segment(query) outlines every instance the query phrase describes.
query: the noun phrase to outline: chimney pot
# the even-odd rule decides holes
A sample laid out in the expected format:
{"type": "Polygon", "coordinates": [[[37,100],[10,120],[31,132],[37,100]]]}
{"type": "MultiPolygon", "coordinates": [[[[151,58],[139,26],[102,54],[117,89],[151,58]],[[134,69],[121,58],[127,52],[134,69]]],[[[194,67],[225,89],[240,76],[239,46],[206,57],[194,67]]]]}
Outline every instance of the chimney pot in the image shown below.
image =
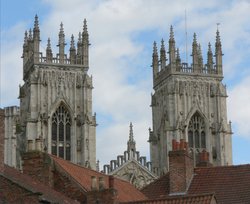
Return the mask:
{"type": "Polygon", "coordinates": [[[174,138],[172,141],[172,150],[175,151],[176,149],[176,140],[174,138]]]}
{"type": "Polygon", "coordinates": [[[185,146],[185,140],[184,139],[180,139],[180,150],[184,150],[185,146]]]}
{"type": "Polygon", "coordinates": [[[176,149],[174,150],[180,150],[180,143],[178,142],[176,142],[176,149]]]}

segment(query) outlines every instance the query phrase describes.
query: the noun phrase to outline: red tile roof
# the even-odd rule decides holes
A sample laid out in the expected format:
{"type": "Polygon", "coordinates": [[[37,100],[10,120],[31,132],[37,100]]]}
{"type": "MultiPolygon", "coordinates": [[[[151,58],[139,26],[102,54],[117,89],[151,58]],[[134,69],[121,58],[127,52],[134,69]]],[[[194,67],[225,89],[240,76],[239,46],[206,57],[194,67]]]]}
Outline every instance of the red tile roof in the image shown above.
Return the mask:
{"type": "Polygon", "coordinates": [[[193,179],[188,191],[188,194],[197,194],[210,192],[214,192],[218,203],[250,203],[250,164],[246,164],[248,165],[226,166],[215,167],[205,168],[196,168],[195,170],[193,179]]]}
{"type": "Polygon", "coordinates": [[[147,186],[145,187],[141,190],[148,198],[153,199],[165,198],[169,193],[169,172],[158,179],[151,183],[147,186]]]}
{"type": "MultiPolygon", "coordinates": [[[[207,193],[214,193],[215,196],[218,203],[241,203],[250,203],[250,164],[245,165],[212,167],[205,167],[195,168],[194,172],[194,176],[189,187],[187,194],[190,195],[195,195],[207,193]]],[[[145,187],[142,191],[145,195],[151,199],[165,198],[169,197],[169,175],[167,174],[145,187]]]]}
{"type": "MultiPolygon", "coordinates": [[[[62,159],[53,155],[49,156],[54,160],[55,164],[59,171],[61,170],[62,171],[70,177],[86,192],[91,190],[91,177],[94,176],[99,177],[103,177],[107,188],[109,180],[109,176],[101,173],[72,163],[68,161],[62,159]]],[[[147,198],[147,197],[132,185],[126,181],[116,178],[114,180],[114,188],[117,190],[118,194],[118,201],[121,202],[135,201],[148,199],[147,198]]]]}
{"type": "MultiPolygon", "coordinates": [[[[168,198],[162,199],[158,199],[148,200],[133,202],[133,204],[207,204],[216,203],[216,199],[213,194],[205,194],[201,195],[197,195],[181,196],[172,196],[168,198]]],[[[127,204],[131,203],[132,204],[132,202],[121,203],[123,204],[127,204]]]]}
{"type": "Polygon", "coordinates": [[[71,199],[58,192],[36,180],[27,175],[23,174],[17,170],[13,168],[6,165],[4,167],[4,172],[0,175],[7,179],[25,189],[31,192],[36,193],[41,193],[41,197],[51,202],[56,203],[62,203],[69,204],[73,203],[78,203],[80,202],[71,199]]]}

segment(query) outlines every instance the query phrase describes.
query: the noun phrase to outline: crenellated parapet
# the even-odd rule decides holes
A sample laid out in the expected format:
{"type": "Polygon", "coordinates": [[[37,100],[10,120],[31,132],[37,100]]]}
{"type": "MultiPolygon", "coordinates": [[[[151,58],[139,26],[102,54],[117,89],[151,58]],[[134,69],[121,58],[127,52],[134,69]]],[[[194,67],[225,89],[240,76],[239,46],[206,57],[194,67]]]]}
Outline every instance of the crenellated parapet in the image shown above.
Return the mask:
{"type": "Polygon", "coordinates": [[[63,25],[61,22],[58,38],[58,43],[59,53],[53,54],[51,47],[51,42],[49,37],[47,43],[46,53],[44,55],[40,50],[40,43],[41,41],[40,36],[40,32],[39,23],[37,15],[35,17],[33,32],[30,28],[29,32],[25,31],[24,41],[23,48],[23,56],[22,54],[23,62],[23,79],[27,80],[29,73],[33,70],[33,66],[36,64],[40,65],[41,64],[46,64],[51,66],[55,65],[56,66],[61,65],[59,66],[65,65],[72,68],[77,67],[84,69],[84,71],[88,71],[89,65],[89,37],[87,27],[87,23],[86,19],[84,20],[83,31],[79,33],[79,36],[77,44],[77,50],[75,47],[75,43],[74,36],[72,33],[70,44],[69,54],[65,54],[65,47],[66,45],[63,25]]]}
{"type": "Polygon", "coordinates": [[[207,63],[204,65],[201,46],[198,42],[196,33],[194,33],[192,47],[192,63],[190,64],[183,62],[180,57],[179,48],[176,48],[176,45],[174,35],[173,27],[171,25],[170,29],[170,33],[168,51],[167,53],[169,54],[168,59],[166,57],[166,52],[164,42],[164,40],[161,41],[160,55],[158,58],[157,44],[155,41],[153,44],[152,65],[153,71],[153,77],[154,87],[160,84],[164,80],[171,75],[176,74],[185,74],[190,76],[194,76],[198,75],[203,76],[209,76],[217,78],[221,80],[223,79],[222,58],[223,54],[222,53],[220,37],[219,31],[217,30],[216,34],[215,51],[215,55],[213,55],[210,42],[208,45],[207,59],[207,63]],[[215,63],[213,62],[215,58],[215,63]]]}

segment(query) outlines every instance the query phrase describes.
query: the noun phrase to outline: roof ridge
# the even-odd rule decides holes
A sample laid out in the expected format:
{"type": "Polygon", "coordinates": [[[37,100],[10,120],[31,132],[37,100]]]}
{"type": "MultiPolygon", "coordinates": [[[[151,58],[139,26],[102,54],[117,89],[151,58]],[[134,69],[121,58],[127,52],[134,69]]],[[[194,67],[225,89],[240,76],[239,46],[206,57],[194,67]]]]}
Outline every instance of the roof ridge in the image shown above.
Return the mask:
{"type": "Polygon", "coordinates": [[[54,155],[48,154],[50,157],[61,160],[62,161],[67,162],[73,165],[87,170],[97,173],[101,174],[105,176],[107,176],[107,175],[103,173],[89,168],[82,166],[78,164],[76,164],[70,161],[64,159],[56,156],[54,155]]]}
{"type": "Polygon", "coordinates": [[[217,166],[203,167],[195,167],[194,171],[195,170],[204,169],[209,169],[224,168],[233,168],[244,167],[249,166],[250,168],[250,164],[241,164],[237,165],[233,165],[221,166],[217,166]]]}
{"type": "MultiPolygon", "coordinates": [[[[87,189],[85,189],[85,187],[81,185],[81,183],[77,181],[77,180],[73,178],[71,174],[67,172],[65,168],[63,167],[62,166],[58,161],[56,161],[57,159],[62,161],[65,162],[70,163],[68,164],[73,165],[83,169],[86,170],[90,171],[96,174],[99,174],[107,178],[113,175],[108,175],[101,172],[96,171],[92,169],[87,168],[77,164],[70,162],[72,161],[65,160],[61,158],[54,155],[48,154],[63,170],[64,168],[65,173],[75,180],[77,183],[87,191],[87,189]]],[[[125,183],[127,183],[131,185],[131,183],[120,178],[114,177],[115,180],[121,181],[125,183]]]]}

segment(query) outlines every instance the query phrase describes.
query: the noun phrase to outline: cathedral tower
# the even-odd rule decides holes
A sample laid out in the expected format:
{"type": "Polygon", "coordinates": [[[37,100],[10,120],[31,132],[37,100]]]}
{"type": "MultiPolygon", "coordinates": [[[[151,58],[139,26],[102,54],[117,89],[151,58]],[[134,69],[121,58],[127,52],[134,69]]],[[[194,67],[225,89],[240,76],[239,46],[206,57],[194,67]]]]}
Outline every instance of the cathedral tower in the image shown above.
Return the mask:
{"type": "Polygon", "coordinates": [[[44,151],[81,165],[95,169],[96,165],[96,119],[92,112],[92,77],[88,76],[89,62],[89,37],[87,29],[87,23],[85,19],[83,29],[79,36],[77,44],[77,48],[75,48],[74,36],[72,35],[70,44],[69,55],[65,54],[65,44],[66,46],[63,24],[60,24],[58,45],[59,53],[53,56],[50,39],[48,39],[45,57],[40,51],[40,31],[37,15],[35,19],[33,31],[25,32],[23,48],[23,75],[24,85],[20,87],[20,121],[23,132],[20,136],[19,146],[22,151],[31,151],[35,150],[44,151]]]}
{"type": "Polygon", "coordinates": [[[169,168],[168,153],[171,149],[171,145],[172,139],[180,140],[181,139],[188,141],[190,150],[193,155],[195,163],[199,162],[197,155],[204,149],[210,153],[210,162],[214,165],[228,165],[232,164],[232,155],[231,138],[232,134],[231,127],[231,123],[227,121],[227,114],[226,101],[227,95],[226,90],[226,86],[222,84],[223,75],[222,62],[222,50],[219,32],[217,29],[215,48],[215,55],[213,55],[210,43],[208,44],[207,63],[203,65],[203,59],[200,45],[197,41],[197,37],[194,33],[192,48],[192,63],[190,67],[187,63],[182,63],[180,58],[179,51],[175,46],[173,27],[171,25],[168,52],[169,58],[167,63],[164,41],[161,42],[160,55],[158,57],[157,45],[155,41],[153,45],[152,65],[153,73],[153,87],[154,91],[151,104],[152,110],[153,126],[149,133],[150,152],[153,171],[158,175],[166,172],[169,168]]]}

